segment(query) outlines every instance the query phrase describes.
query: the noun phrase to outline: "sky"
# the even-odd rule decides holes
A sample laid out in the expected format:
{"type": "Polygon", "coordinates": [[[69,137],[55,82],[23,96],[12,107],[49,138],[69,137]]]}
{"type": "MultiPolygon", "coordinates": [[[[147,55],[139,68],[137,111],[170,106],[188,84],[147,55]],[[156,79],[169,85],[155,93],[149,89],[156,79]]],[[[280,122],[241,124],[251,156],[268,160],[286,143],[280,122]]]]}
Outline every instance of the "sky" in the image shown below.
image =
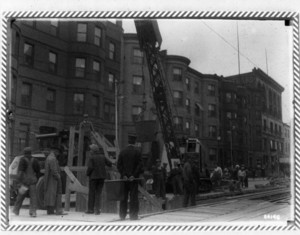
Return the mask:
{"type": "MultiPolygon", "coordinates": [[[[162,39],[161,50],[167,50],[169,55],[180,55],[188,58],[192,61],[189,66],[198,71],[205,74],[214,74],[226,76],[235,75],[239,73],[239,68],[241,73],[251,72],[254,67],[261,69],[281,85],[284,89],[282,96],[282,103],[283,121],[288,124],[292,119],[292,100],[293,96],[292,91],[293,86],[292,67],[292,26],[285,26],[284,21],[276,21],[266,20],[262,21],[254,20],[225,20],[215,19],[211,20],[189,19],[159,19],[158,23],[162,39]],[[238,50],[240,53],[240,68],[238,65],[238,50]]],[[[127,19],[123,21],[124,33],[134,33],[136,32],[133,20],[127,19]]]]}

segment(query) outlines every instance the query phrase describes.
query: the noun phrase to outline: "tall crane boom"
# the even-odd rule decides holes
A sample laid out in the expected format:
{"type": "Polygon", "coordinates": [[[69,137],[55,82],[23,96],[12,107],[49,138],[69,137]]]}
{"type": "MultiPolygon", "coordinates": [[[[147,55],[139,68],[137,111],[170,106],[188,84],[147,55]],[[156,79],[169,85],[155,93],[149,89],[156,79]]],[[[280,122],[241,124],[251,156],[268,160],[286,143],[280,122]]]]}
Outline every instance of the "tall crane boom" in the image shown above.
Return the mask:
{"type": "Polygon", "coordinates": [[[153,97],[162,131],[169,164],[170,168],[172,168],[172,164],[171,159],[180,159],[180,153],[179,148],[175,134],[174,129],[172,112],[168,102],[167,95],[167,87],[165,75],[162,69],[162,65],[159,56],[159,52],[162,40],[159,30],[158,26],[157,21],[153,20],[135,20],[135,25],[139,42],[141,48],[145,54],[147,61],[149,71],[151,88],[152,88],[153,97]]]}

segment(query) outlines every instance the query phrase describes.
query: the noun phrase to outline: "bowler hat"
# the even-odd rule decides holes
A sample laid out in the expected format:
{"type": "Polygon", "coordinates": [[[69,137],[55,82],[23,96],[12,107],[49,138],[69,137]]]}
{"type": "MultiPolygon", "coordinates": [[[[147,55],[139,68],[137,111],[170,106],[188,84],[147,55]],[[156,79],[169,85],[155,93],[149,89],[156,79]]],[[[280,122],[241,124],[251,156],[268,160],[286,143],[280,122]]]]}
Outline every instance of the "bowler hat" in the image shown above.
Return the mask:
{"type": "Polygon", "coordinates": [[[32,150],[31,151],[31,147],[25,147],[24,150],[24,154],[31,154],[32,150]]]}

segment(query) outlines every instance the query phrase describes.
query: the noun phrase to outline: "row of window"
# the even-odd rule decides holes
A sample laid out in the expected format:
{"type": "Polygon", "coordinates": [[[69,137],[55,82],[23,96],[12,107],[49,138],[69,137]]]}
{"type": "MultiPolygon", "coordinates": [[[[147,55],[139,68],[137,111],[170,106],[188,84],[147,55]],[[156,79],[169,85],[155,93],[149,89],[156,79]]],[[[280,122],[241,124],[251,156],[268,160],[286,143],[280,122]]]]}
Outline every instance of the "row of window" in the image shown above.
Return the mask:
{"type": "MultiPolygon", "coordinates": [[[[74,76],[80,78],[84,78],[86,74],[86,59],[84,58],[75,58],[75,63],[74,76]]],[[[34,60],[33,45],[26,43],[24,45],[24,60],[25,64],[32,66],[34,60]]],[[[49,51],[48,56],[49,67],[49,71],[52,73],[57,73],[57,54],[51,51],[49,51]]],[[[92,73],[96,75],[100,80],[101,78],[101,64],[98,60],[93,60],[92,63],[92,73]]],[[[113,90],[113,85],[115,81],[115,77],[113,73],[109,73],[108,76],[108,87],[113,90]]]]}
{"type": "MultiPolygon", "coordinates": [[[[274,140],[269,140],[269,150],[273,151],[277,151],[278,150],[279,152],[283,152],[284,150],[284,144],[281,142],[274,140]]],[[[268,146],[267,147],[267,142],[268,142],[266,138],[263,138],[263,150],[267,150],[268,146]]]]}
{"type": "MultiPolygon", "coordinates": [[[[100,102],[100,97],[97,95],[92,95],[91,100],[90,110],[85,110],[85,94],[81,93],[73,93],[73,114],[78,114],[83,115],[81,114],[88,113],[94,117],[101,117],[100,108],[101,107],[100,102]]],[[[32,106],[32,100],[33,96],[32,89],[32,85],[28,83],[23,83],[21,90],[21,106],[31,108],[32,106]]],[[[56,90],[48,88],[46,92],[46,101],[45,110],[52,113],[56,112],[57,103],[56,90]]],[[[109,122],[113,122],[115,118],[115,105],[108,103],[104,103],[103,116],[104,120],[109,122]]]]}
{"type": "MultiPolygon", "coordinates": [[[[101,28],[97,26],[94,27],[93,31],[93,35],[91,40],[88,40],[88,24],[86,23],[77,23],[76,34],[76,40],[79,42],[84,42],[91,41],[96,45],[101,47],[102,45],[102,43],[103,33],[101,28]]],[[[59,21],[55,20],[51,20],[50,22],[49,20],[49,33],[54,36],[57,36],[59,31],[59,21]]],[[[34,21],[25,21],[26,24],[31,26],[32,27],[37,27],[36,24],[38,22],[34,21]]]]}
{"type": "MultiPolygon", "coordinates": [[[[181,82],[183,80],[182,69],[180,68],[174,67],[173,70],[173,81],[177,81],[181,82]]],[[[213,96],[217,95],[216,94],[216,86],[212,84],[209,84],[207,88],[208,90],[208,95],[213,96]]],[[[200,92],[200,87],[199,82],[195,81],[194,84],[194,93],[199,94],[200,92]]],[[[190,78],[186,77],[185,80],[186,87],[188,91],[190,90],[191,86],[190,78]]]]}
{"type": "Polygon", "coordinates": [[[273,135],[273,133],[281,135],[282,128],[280,124],[274,123],[271,121],[270,120],[270,125],[268,128],[267,121],[266,119],[263,119],[263,130],[266,131],[270,131],[273,135]]]}
{"type": "MultiPolygon", "coordinates": [[[[29,66],[33,66],[34,64],[34,45],[27,42],[25,42],[24,45],[24,63],[29,66]]],[[[85,73],[86,63],[86,59],[84,58],[76,58],[75,61],[75,76],[78,77],[84,77],[85,73]]],[[[49,51],[48,56],[49,70],[52,74],[57,72],[57,65],[58,57],[57,53],[53,52],[54,51],[49,51]]],[[[116,55],[115,45],[113,43],[109,43],[109,58],[113,60],[115,59],[116,55]]],[[[93,60],[93,64],[92,69],[93,67],[93,72],[98,73],[100,73],[100,62],[96,60],[93,60]]]]}

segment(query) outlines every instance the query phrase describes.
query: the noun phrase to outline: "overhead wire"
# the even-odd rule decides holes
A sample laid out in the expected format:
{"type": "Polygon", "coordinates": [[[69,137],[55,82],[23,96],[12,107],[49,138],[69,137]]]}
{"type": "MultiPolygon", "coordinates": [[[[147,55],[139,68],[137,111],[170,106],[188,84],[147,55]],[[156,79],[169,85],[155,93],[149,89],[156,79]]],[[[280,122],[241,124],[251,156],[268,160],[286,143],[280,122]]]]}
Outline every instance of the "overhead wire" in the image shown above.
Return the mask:
{"type": "Polygon", "coordinates": [[[259,66],[255,64],[252,60],[242,53],[234,46],[224,37],[210,26],[206,23],[202,21],[201,21],[205,26],[213,32],[219,37],[227,44],[236,51],[236,52],[247,60],[256,67],[260,67],[259,66]]]}

